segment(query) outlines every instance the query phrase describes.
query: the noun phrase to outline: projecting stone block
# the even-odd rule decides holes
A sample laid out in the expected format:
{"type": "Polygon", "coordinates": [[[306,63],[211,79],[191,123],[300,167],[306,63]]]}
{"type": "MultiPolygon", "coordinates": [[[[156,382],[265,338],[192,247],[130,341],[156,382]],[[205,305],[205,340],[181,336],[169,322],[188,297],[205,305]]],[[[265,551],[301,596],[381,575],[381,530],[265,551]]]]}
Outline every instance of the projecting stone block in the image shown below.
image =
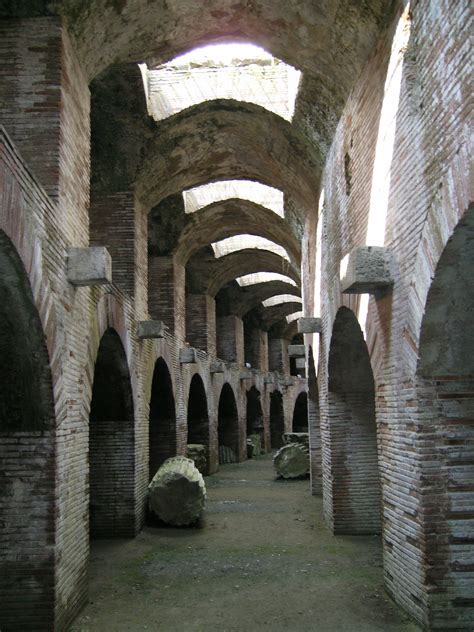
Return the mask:
{"type": "Polygon", "coordinates": [[[217,362],[219,361],[215,362],[212,362],[210,368],[210,372],[211,374],[220,373],[224,373],[225,369],[225,364],[222,362],[217,362]]]}
{"type": "Polygon", "coordinates": [[[288,347],[288,351],[289,357],[296,358],[306,357],[305,356],[305,345],[289,345],[288,347]]]}
{"type": "Polygon", "coordinates": [[[240,371],[240,380],[250,380],[253,378],[253,374],[250,370],[240,371]]]}
{"type": "Polygon", "coordinates": [[[74,247],[69,249],[67,260],[67,276],[68,280],[72,285],[79,286],[88,286],[110,284],[112,281],[112,261],[109,253],[105,247],[78,248],[74,247]]]}
{"type": "Polygon", "coordinates": [[[192,347],[186,347],[181,349],[179,353],[179,360],[181,364],[192,364],[197,362],[196,354],[196,350],[192,347]]]}
{"type": "Polygon", "coordinates": [[[137,334],[140,339],[150,339],[163,338],[166,330],[166,327],[163,321],[157,320],[148,320],[146,321],[141,321],[138,323],[137,334]]]}
{"type": "Polygon", "coordinates": [[[268,376],[264,376],[264,384],[274,384],[275,380],[275,379],[273,375],[266,375],[268,376]]]}
{"type": "Polygon", "coordinates": [[[308,317],[298,318],[297,325],[298,329],[298,333],[308,334],[315,333],[320,333],[322,329],[321,320],[320,318],[308,317]]]}
{"type": "Polygon", "coordinates": [[[305,358],[296,358],[295,365],[296,365],[296,369],[305,369],[306,365],[306,361],[305,358]]]}
{"type": "Polygon", "coordinates": [[[359,247],[350,252],[341,262],[341,292],[351,294],[359,294],[366,293],[373,294],[389,288],[393,285],[394,281],[393,274],[393,256],[390,250],[383,247],[366,246],[359,247]]]}
{"type": "Polygon", "coordinates": [[[292,377],[285,377],[284,382],[283,380],[283,385],[287,387],[290,386],[292,386],[294,383],[294,381],[292,377]]]}

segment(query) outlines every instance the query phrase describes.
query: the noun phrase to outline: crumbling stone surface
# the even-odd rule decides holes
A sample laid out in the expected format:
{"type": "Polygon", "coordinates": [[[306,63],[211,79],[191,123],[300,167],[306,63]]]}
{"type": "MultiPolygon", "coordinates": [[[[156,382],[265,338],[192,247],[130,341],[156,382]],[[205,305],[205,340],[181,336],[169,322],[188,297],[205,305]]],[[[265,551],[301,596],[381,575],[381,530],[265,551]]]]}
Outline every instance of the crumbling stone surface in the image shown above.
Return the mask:
{"type": "Polygon", "coordinates": [[[206,497],[205,483],[202,476],[191,459],[179,455],[166,460],[155,475],[149,485],[149,507],[152,513],[165,523],[176,526],[188,525],[194,523],[200,516],[204,508],[206,497]]]}
{"type": "Polygon", "coordinates": [[[283,434],[283,441],[285,445],[293,443],[296,443],[301,445],[307,449],[309,449],[309,433],[301,432],[289,432],[283,434]]]}
{"type": "Polygon", "coordinates": [[[286,479],[293,478],[298,478],[302,476],[306,476],[309,472],[309,452],[299,443],[292,443],[284,446],[276,453],[273,459],[274,467],[278,476],[286,479]]]}
{"type": "Polygon", "coordinates": [[[247,454],[248,458],[253,458],[262,454],[262,450],[261,439],[260,435],[255,433],[248,436],[247,439],[247,454]]]}
{"type": "Polygon", "coordinates": [[[208,463],[206,446],[202,444],[187,444],[187,458],[193,461],[196,467],[201,473],[205,474],[207,470],[208,463]]]}
{"type": "Polygon", "coordinates": [[[343,293],[353,294],[366,293],[376,293],[391,287],[394,282],[393,268],[394,266],[392,254],[389,249],[382,247],[366,246],[356,248],[347,255],[347,265],[343,275],[341,273],[341,289],[343,293]]]}

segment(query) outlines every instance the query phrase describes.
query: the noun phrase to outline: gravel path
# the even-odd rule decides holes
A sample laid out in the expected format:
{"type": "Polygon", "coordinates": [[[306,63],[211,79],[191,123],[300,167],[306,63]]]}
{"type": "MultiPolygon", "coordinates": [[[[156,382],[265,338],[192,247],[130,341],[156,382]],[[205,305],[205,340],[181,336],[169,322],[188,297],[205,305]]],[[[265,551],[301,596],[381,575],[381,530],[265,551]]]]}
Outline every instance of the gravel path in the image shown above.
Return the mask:
{"type": "Polygon", "coordinates": [[[208,500],[202,528],[171,529],[146,527],[135,540],[97,541],[92,545],[90,580],[90,601],[70,632],[119,632],[123,631],[190,632],[272,631],[278,632],[416,632],[420,629],[408,620],[384,593],[382,578],[381,541],[378,537],[333,537],[324,525],[321,499],[310,496],[308,481],[275,481],[270,454],[241,464],[222,466],[218,474],[207,478],[208,500]]]}

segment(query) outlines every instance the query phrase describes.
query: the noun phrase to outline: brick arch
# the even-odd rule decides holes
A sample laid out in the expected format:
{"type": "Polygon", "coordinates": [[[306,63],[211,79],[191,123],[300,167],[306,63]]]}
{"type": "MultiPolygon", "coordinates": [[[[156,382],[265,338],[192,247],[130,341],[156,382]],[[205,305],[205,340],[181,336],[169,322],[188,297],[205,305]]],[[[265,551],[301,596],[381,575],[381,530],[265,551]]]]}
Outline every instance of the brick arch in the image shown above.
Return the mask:
{"type": "Polygon", "coordinates": [[[267,281],[248,286],[242,286],[237,296],[231,302],[228,309],[229,313],[235,314],[236,316],[243,317],[249,311],[260,304],[265,300],[274,296],[282,294],[289,294],[295,296],[295,300],[301,299],[301,289],[297,286],[292,285],[283,281],[276,280],[274,281],[267,281]]]}
{"type": "Polygon", "coordinates": [[[269,251],[249,248],[234,252],[214,260],[208,265],[207,280],[207,293],[214,297],[222,286],[238,277],[255,272],[274,272],[287,275],[299,284],[300,280],[299,271],[289,262],[279,255],[269,251]]]}
{"type": "Polygon", "coordinates": [[[63,382],[62,357],[55,351],[63,341],[61,327],[58,327],[59,308],[44,265],[45,257],[44,246],[47,237],[43,222],[44,216],[50,213],[54,216],[53,205],[45,193],[38,188],[34,204],[25,197],[23,187],[36,189],[37,185],[18,157],[15,149],[2,127],[0,133],[0,146],[6,157],[1,157],[2,169],[1,180],[5,179],[7,195],[3,195],[0,213],[0,230],[11,242],[25,270],[45,337],[45,343],[50,360],[54,397],[55,413],[58,425],[60,423],[63,382]],[[20,185],[15,169],[22,173],[24,179],[20,185]]]}
{"type": "Polygon", "coordinates": [[[270,410],[269,414],[270,432],[270,445],[272,449],[277,449],[283,446],[283,440],[282,436],[285,431],[285,425],[283,401],[282,393],[278,390],[275,390],[270,393],[270,410]]]}
{"type": "Polygon", "coordinates": [[[295,301],[284,302],[277,305],[267,307],[263,307],[260,311],[261,318],[266,328],[269,328],[281,321],[287,316],[295,312],[298,312],[302,310],[302,302],[295,299],[295,301]]]}
{"type": "Polygon", "coordinates": [[[249,234],[264,237],[285,248],[293,263],[299,267],[301,263],[301,251],[300,246],[289,225],[285,220],[269,209],[247,200],[235,199],[228,199],[211,204],[189,215],[187,224],[180,235],[175,251],[175,255],[178,261],[185,264],[190,257],[201,248],[213,242],[232,236],[242,234],[249,234]]]}
{"type": "Polygon", "coordinates": [[[135,368],[136,356],[133,347],[129,318],[127,312],[126,306],[111,294],[102,294],[96,305],[95,316],[91,323],[89,331],[88,360],[85,373],[86,377],[85,383],[87,388],[88,397],[86,398],[86,402],[89,406],[92,395],[93,376],[95,364],[101,340],[106,331],[110,328],[116,332],[120,339],[127,361],[131,378],[132,394],[134,402],[136,400],[137,391],[136,372],[135,368]]]}
{"type": "Polygon", "coordinates": [[[417,378],[418,411],[417,440],[420,454],[430,455],[420,462],[423,485],[421,489],[419,519],[423,534],[421,540],[422,566],[425,584],[430,586],[427,602],[430,622],[434,628],[444,624],[448,612],[452,620],[461,622],[469,620],[469,601],[474,589],[472,570],[465,561],[474,551],[474,546],[468,532],[468,526],[474,519],[472,499],[474,423],[473,407],[474,391],[474,206],[470,206],[456,226],[437,263],[433,280],[428,293],[421,329],[417,378]]]}
{"type": "Polygon", "coordinates": [[[218,100],[199,104],[173,116],[160,123],[144,154],[137,178],[136,194],[147,209],[155,206],[163,199],[174,193],[209,182],[236,178],[255,180],[284,191],[294,198],[302,212],[317,209],[315,173],[319,171],[317,158],[302,135],[295,131],[289,123],[263,108],[252,104],[228,100],[218,100]],[[272,140],[261,151],[255,151],[255,137],[272,140]]]}
{"type": "Polygon", "coordinates": [[[41,321],[25,267],[11,240],[0,229],[0,353],[2,361],[0,371],[0,509],[0,537],[2,544],[2,554],[0,564],[0,627],[7,629],[25,629],[33,624],[36,630],[45,630],[54,628],[54,608],[55,528],[55,413],[50,363],[41,321]]]}
{"type": "Polygon", "coordinates": [[[231,463],[240,461],[240,433],[239,418],[237,402],[233,388],[229,382],[225,382],[222,387],[219,398],[218,407],[218,434],[219,456],[219,463],[231,463]]]}
{"type": "Polygon", "coordinates": [[[172,378],[167,364],[163,357],[159,357],[155,362],[152,380],[149,417],[149,479],[151,480],[162,463],[168,458],[176,455],[177,444],[176,439],[176,409],[172,378]]]}
{"type": "Polygon", "coordinates": [[[135,517],[135,444],[134,403],[129,368],[125,351],[119,335],[114,328],[108,327],[101,338],[94,369],[94,376],[91,403],[89,429],[90,493],[90,537],[126,537],[135,535],[137,528],[135,517]]]}
{"type": "Polygon", "coordinates": [[[343,1],[337,11],[322,11],[316,3],[303,3],[293,6],[282,0],[271,2],[259,1],[245,6],[228,1],[221,3],[219,11],[211,10],[207,2],[200,0],[190,5],[162,5],[159,12],[145,0],[128,5],[125,1],[118,9],[104,0],[86,8],[80,0],[74,0],[64,12],[73,9],[76,19],[72,27],[88,77],[93,77],[109,65],[118,61],[137,62],[152,58],[153,63],[163,63],[189,50],[212,42],[231,41],[250,41],[265,47],[275,56],[306,71],[318,67],[328,82],[336,88],[336,80],[328,70],[336,65],[335,73],[346,88],[352,76],[357,75],[378,31],[381,20],[390,7],[390,3],[372,1],[359,8],[343,1]],[[300,36],[300,27],[303,20],[306,26],[304,37],[300,36]],[[173,39],[169,38],[169,32],[173,32],[173,39]],[[335,55],[334,48],[339,49],[335,55]]]}
{"type": "Polygon", "coordinates": [[[293,432],[308,432],[308,397],[306,392],[300,392],[295,401],[293,409],[292,426],[293,432]]]}
{"type": "Polygon", "coordinates": [[[415,263],[410,281],[407,285],[407,314],[405,326],[406,330],[405,340],[409,341],[405,346],[404,351],[405,361],[408,361],[408,369],[414,375],[418,368],[418,349],[424,311],[418,307],[426,304],[432,281],[435,275],[437,266],[444,251],[458,224],[469,211],[470,207],[467,201],[471,199],[469,171],[464,168],[470,160],[463,146],[458,160],[449,165],[449,169],[439,185],[439,189],[444,191],[446,200],[442,207],[434,204],[429,208],[423,230],[420,239],[415,263]],[[439,217],[444,218],[441,223],[439,217]]]}
{"type": "Polygon", "coordinates": [[[251,434],[260,434],[261,446],[265,446],[264,425],[264,416],[261,399],[261,392],[253,385],[246,393],[247,400],[246,405],[246,417],[247,437],[251,434]]]}
{"type": "Polygon", "coordinates": [[[381,495],[378,462],[374,380],[367,347],[361,329],[354,312],[346,307],[340,307],[334,321],[329,351],[328,368],[327,398],[322,411],[321,426],[324,470],[323,474],[325,514],[335,534],[353,534],[378,533],[381,528],[381,495]]]}
{"type": "Polygon", "coordinates": [[[201,471],[205,474],[209,473],[209,468],[211,456],[211,440],[210,421],[208,399],[204,382],[199,373],[195,373],[190,382],[187,403],[187,444],[201,444],[205,446],[207,464],[201,471]]]}

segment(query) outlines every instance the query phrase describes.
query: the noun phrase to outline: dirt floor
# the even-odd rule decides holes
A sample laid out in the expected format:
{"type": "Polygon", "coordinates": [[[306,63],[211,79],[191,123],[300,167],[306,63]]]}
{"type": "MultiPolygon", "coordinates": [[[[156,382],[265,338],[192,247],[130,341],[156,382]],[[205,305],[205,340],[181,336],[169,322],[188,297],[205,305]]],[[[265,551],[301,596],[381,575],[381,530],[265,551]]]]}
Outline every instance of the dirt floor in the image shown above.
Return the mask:
{"type": "Polygon", "coordinates": [[[222,466],[217,474],[206,479],[208,498],[202,527],[198,529],[145,528],[135,540],[93,541],[91,557],[89,604],[72,627],[70,632],[119,632],[123,631],[196,632],[258,631],[287,632],[415,632],[419,630],[391,601],[384,592],[382,577],[381,542],[379,537],[333,537],[325,526],[322,515],[322,500],[310,495],[308,480],[284,481],[275,479],[270,454],[241,464],[222,466]]]}

